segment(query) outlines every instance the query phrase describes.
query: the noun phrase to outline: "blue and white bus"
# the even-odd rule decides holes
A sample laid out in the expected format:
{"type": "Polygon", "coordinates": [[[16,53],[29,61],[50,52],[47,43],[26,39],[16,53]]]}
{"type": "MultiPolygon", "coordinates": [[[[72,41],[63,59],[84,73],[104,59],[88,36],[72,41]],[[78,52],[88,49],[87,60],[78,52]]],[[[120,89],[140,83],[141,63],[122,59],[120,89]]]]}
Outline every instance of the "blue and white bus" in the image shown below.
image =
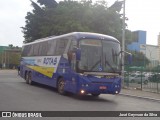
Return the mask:
{"type": "Polygon", "coordinates": [[[106,35],[96,33],[82,32],[74,32],[63,35],[57,36],[53,36],[37,40],[33,42],[23,45],[22,50],[22,55],[20,67],[20,73],[21,77],[25,79],[27,84],[33,84],[34,82],[42,84],[56,88],[60,94],[65,94],[66,92],[70,92],[75,94],[79,94],[83,95],[90,94],[94,96],[97,96],[101,94],[118,94],[121,89],[121,53],[120,42],[116,38],[106,35]]]}

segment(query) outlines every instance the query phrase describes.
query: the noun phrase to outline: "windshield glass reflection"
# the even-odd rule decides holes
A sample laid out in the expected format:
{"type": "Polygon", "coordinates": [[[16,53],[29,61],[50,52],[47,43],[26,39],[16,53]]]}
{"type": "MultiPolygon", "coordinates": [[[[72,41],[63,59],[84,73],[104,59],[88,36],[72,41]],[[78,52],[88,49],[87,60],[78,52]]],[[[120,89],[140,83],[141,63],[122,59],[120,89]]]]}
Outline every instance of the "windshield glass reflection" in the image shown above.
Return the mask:
{"type": "Polygon", "coordinates": [[[81,59],[78,66],[80,70],[84,71],[93,72],[120,72],[120,56],[118,54],[120,51],[120,44],[116,42],[103,40],[85,39],[80,41],[81,57],[81,59]]]}

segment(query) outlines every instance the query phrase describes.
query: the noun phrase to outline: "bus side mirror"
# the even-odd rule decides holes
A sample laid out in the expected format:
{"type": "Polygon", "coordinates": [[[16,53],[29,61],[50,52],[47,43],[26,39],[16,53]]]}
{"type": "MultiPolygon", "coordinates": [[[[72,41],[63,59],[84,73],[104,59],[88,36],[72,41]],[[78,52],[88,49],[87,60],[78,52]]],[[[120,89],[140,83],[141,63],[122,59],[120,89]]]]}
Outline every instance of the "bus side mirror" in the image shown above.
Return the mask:
{"type": "Polygon", "coordinates": [[[76,60],[80,60],[81,58],[81,50],[78,48],[76,51],[76,60]]]}
{"type": "Polygon", "coordinates": [[[121,51],[117,54],[119,55],[123,53],[125,53],[125,55],[127,55],[124,59],[129,63],[127,64],[132,64],[132,54],[128,52],[124,51],[121,51]]]}

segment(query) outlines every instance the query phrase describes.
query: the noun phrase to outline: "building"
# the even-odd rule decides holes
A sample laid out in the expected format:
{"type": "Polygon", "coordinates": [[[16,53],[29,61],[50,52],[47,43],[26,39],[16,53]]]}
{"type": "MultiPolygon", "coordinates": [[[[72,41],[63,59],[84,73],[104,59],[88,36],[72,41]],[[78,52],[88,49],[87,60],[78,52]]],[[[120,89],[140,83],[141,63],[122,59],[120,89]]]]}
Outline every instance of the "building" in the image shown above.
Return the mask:
{"type": "Polygon", "coordinates": [[[144,45],[146,44],[141,44],[140,47],[140,52],[141,52],[150,60],[150,64],[147,66],[150,68],[155,67],[159,65],[159,46],[155,45],[146,45],[148,44],[144,45]]]}
{"type": "Polygon", "coordinates": [[[127,46],[127,49],[132,51],[136,51],[140,52],[140,46],[141,44],[145,44],[146,46],[146,31],[138,30],[140,31],[134,31],[132,34],[132,38],[133,42],[127,46]]]}
{"type": "Polygon", "coordinates": [[[160,62],[160,34],[158,40],[158,45],[147,45],[146,42],[146,31],[138,30],[140,31],[134,31],[134,37],[132,38],[133,40],[133,42],[127,46],[127,49],[133,51],[141,52],[150,60],[150,64],[147,66],[151,68],[158,66],[160,62]]]}
{"type": "Polygon", "coordinates": [[[10,48],[7,46],[0,46],[0,52],[1,54],[4,50],[10,48]]]}
{"type": "Polygon", "coordinates": [[[10,68],[11,69],[16,68],[19,63],[21,52],[21,48],[17,47],[2,46],[0,46],[0,68],[10,68]]]}

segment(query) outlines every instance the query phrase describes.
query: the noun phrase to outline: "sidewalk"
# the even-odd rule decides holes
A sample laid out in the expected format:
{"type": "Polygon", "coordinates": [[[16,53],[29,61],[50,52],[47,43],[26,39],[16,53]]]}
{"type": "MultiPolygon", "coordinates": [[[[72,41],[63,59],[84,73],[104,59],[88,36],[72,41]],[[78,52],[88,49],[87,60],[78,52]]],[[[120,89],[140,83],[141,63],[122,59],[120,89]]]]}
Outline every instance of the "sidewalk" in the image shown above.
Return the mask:
{"type": "Polygon", "coordinates": [[[140,98],[145,99],[156,101],[159,101],[160,103],[160,94],[156,93],[149,92],[138,90],[125,88],[121,90],[120,95],[128,96],[140,98]]]}

